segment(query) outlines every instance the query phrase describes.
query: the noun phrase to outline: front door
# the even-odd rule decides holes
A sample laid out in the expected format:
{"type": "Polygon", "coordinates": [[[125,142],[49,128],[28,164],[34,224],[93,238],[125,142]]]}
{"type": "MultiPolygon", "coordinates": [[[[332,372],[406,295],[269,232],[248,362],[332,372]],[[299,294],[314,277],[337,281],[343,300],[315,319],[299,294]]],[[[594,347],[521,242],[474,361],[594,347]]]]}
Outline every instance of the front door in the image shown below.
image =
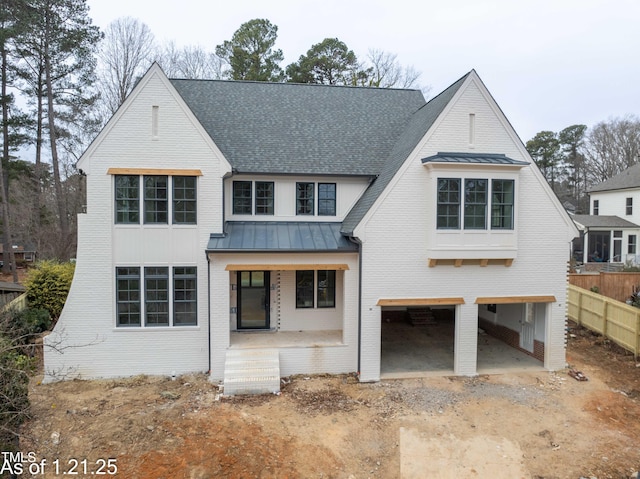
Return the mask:
{"type": "Polygon", "coordinates": [[[269,271],[239,271],[237,279],[238,304],[237,313],[238,320],[237,329],[269,329],[270,293],[269,271]]]}

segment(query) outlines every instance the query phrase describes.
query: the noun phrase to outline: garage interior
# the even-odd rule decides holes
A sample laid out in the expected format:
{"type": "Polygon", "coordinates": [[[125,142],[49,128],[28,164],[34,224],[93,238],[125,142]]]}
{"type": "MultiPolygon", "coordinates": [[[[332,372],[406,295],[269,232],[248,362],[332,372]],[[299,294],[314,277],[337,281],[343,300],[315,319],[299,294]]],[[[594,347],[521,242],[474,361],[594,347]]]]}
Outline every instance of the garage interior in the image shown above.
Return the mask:
{"type": "MultiPolygon", "coordinates": [[[[381,347],[381,379],[417,377],[454,375],[455,306],[440,306],[436,308],[382,308],[381,347]]],[[[544,370],[542,361],[524,353],[480,329],[478,329],[477,374],[492,374],[517,370],[544,370]]]]}

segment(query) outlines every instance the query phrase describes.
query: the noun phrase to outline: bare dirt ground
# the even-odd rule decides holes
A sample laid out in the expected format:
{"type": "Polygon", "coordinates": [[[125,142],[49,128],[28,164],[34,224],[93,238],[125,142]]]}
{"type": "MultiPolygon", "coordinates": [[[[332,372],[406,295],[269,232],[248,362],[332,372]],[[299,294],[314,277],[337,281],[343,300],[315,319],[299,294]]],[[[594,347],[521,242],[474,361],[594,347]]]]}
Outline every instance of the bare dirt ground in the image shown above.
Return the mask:
{"type": "MultiPolygon", "coordinates": [[[[30,392],[33,418],[22,428],[21,451],[34,453],[38,460],[59,461],[58,475],[52,468],[34,477],[62,477],[62,471],[79,461],[78,471],[88,468],[87,478],[109,457],[117,467],[117,477],[130,479],[227,478],[400,478],[401,453],[400,440],[401,430],[443,444],[498,444],[496,454],[500,454],[500,444],[512,444],[524,477],[537,479],[594,477],[601,478],[627,478],[640,467],[640,368],[631,355],[599,337],[574,326],[570,329],[567,362],[590,380],[578,381],[564,371],[457,378],[444,377],[362,384],[352,376],[288,377],[280,395],[224,398],[203,374],[172,379],[142,376],[123,380],[74,381],[43,385],[35,377],[30,392]]],[[[463,477],[487,477],[471,467],[463,477]]],[[[498,470],[491,478],[510,477],[498,470]]],[[[427,461],[431,450],[423,451],[427,461]]],[[[448,451],[452,457],[461,451],[448,451]]]]}

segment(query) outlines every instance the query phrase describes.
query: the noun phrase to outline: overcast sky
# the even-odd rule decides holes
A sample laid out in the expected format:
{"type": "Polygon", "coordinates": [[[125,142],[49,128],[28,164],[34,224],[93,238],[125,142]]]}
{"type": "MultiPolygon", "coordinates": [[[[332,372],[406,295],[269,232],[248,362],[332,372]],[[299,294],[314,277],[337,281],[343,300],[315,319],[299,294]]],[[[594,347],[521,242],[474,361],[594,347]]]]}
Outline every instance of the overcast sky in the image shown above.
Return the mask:
{"type": "Polygon", "coordinates": [[[286,55],[282,67],[295,61],[313,45],[327,38],[338,37],[363,60],[371,47],[397,54],[398,61],[421,72],[420,83],[431,87],[431,95],[437,94],[472,69],[476,70],[524,142],[543,130],[559,131],[572,124],[585,124],[590,127],[601,121],[630,114],[640,115],[640,0],[448,0],[444,1],[390,0],[326,0],[310,2],[302,0],[88,0],[91,19],[102,29],[118,17],[131,16],[145,22],[160,42],[174,40],[178,46],[199,45],[210,51],[233,35],[241,24],[255,18],[267,19],[279,28],[276,46],[286,55]]]}

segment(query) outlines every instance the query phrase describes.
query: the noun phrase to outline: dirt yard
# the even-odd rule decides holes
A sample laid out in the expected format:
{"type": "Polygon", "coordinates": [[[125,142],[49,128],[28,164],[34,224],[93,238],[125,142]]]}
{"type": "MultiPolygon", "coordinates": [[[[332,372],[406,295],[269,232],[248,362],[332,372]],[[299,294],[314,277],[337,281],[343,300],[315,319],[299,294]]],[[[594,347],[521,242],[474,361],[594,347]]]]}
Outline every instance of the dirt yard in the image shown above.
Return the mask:
{"type": "Polygon", "coordinates": [[[116,477],[131,479],[272,478],[401,478],[413,478],[401,438],[417,438],[424,462],[436,468],[435,455],[457,465],[457,472],[441,470],[435,477],[488,477],[513,479],[512,465],[522,478],[627,478],[640,467],[640,364],[609,342],[573,326],[569,336],[568,362],[590,380],[578,382],[565,371],[458,378],[445,377],[360,384],[354,376],[300,377],[286,378],[281,395],[224,398],[204,375],[182,376],[173,381],[167,378],[137,377],[123,380],[75,381],[43,385],[34,380],[31,391],[33,418],[24,428],[20,449],[38,461],[47,460],[44,473],[28,477],[60,477],[78,461],[77,471],[89,477],[97,472],[117,472],[116,477]],[[57,458],[58,473],[53,469],[57,458]]]}

